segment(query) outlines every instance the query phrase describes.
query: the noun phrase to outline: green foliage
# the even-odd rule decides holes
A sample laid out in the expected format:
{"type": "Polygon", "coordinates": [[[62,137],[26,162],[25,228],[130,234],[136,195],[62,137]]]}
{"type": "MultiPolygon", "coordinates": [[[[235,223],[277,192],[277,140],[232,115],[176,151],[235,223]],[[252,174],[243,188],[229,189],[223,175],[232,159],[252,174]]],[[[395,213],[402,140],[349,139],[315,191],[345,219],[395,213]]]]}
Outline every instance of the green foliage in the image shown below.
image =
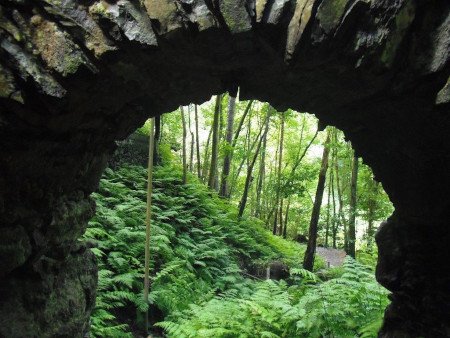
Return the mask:
{"type": "MultiPolygon", "coordinates": [[[[375,337],[381,322],[382,314],[387,302],[386,291],[375,282],[373,272],[377,256],[373,238],[376,222],[384,219],[393,209],[381,186],[375,182],[370,168],[361,165],[358,183],[358,219],[371,224],[370,230],[358,245],[357,262],[348,258],[343,267],[325,270],[322,258],[316,256],[314,274],[301,268],[305,247],[295,242],[283,239],[264,229],[273,225],[275,197],[279,191],[286,207],[289,198],[288,238],[307,233],[322,154],[323,132],[315,136],[317,121],[315,117],[290,111],[285,112],[285,132],[280,183],[277,177],[281,119],[273,117],[270,121],[264,164],[259,157],[254,172],[244,219],[238,222],[236,206],[241,197],[252,148],[267,113],[278,114],[268,103],[255,102],[247,116],[234,149],[224,141],[224,128],[221,133],[219,163],[225,154],[232,151],[231,176],[231,199],[221,199],[190,174],[188,184],[181,184],[181,160],[180,156],[182,128],[180,110],[165,115],[161,122],[161,141],[159,145],[162,166],[155,169],[150,252],[151,288],[149,305],[143,299],[146,187],[146,169],[139,167],[127,166],[115,171],[107,170],[94,197],[97,202],[97,214],[90,224],[84,238],[97,244],[92,250],[99,261],[99,283],[96,308],[92,316],[92,337],[132,337],[130,331],[136,325],[135,313],[158,310],[165,319],[158,324],[171,337],[375,337]],[[282,262],[290,268],[290,277],[285,281],[260,281],[269,262],[282,262]],[[312,147],[301,157],[310,141],[312,147]],[[261,191],[256,187],[261,174],[261,191]],[[249,272],[259,274],[250,280],[249,272]]],[[[330,209],[329,224],[336,224],[338,246],[343,244],[343,223],[349,216],[349,204],[352,150],[340,131],[331,145],[338,170],[342,197],[342,218],[330,209]]],[[[205,146],[216,103],[213,99],[198,108],[200,124],[200,135],[203,166],[209,167],[205,146]]],[[[241,118],[248,102],[237,101],[235,123],[241,118]]],[[[324,205],[318,241],[323,241],[327,216],[324,205]]],[[[192,132],[194,127],[193,106],[184,110],[192,132]]],[[[222,99],[221,126],[225,126],[228,97],[222,99]]],[[[149,135],[148,122],[138,132],[149,135]]],[[[329,203],[338,208],[338,202],[331,199],[329,203]]],[[[328,175],[336,169],[333,162],[328,175]]]]}
{"type": "Polygon", "coordinates": [[[376,337],[379,329],[385,308],[388,304],[387,291],[376,282],[372,270],[347,256],[343,266],[344,272],[340,277],[312,286],[304,295],[296,306],[305,311],[305,315],[296,323],[299,336],[318,337],[354,337],[364,333],[364,337],[376,337]]]}
{"type": "Polygon", "coordinates": [[[378,255],[377,247],[376,246],[372,246],[368,247],[363,245],[357,252],[356,254],[356,258],[359,262],[372,268],[374,271],[377,263],[378,255]]]}
{"type": "MultiPolygon", "coordinates": [[[[158,167],[154,173],[154,186],[151,231],[151,285],[150,302],[162,311],[165,316],[174,314],[211,299],[218,293],[241,293],[250,288],[251,282],[242,275],[242,268],[254,262],[264,265],[273,260],[281,260],[292,266],[299,266],[304,250],[299,244],[275,237],[261,227],[261,223],[254,218],[237,221],[235,208],[212,193],[194,177],[189,177],[190,184],[181,185],[181,172],[173,166],[158,167]]],[[[114,171],[107,169],[102,179],[98,193],[94,194],[97,204],[96,215],[83,237],[97,243],[93,251],[99,261],[99,283],[96,308],[92,316],[92,336],[97,337],[126,337],[130,328],[118,320],[118,314],[130,307],[145,311],[148,306],[142,298],[145,231],[146,169],[136,166],[130,166],[114,171]]]]}
{"type": "Polygon", "coordinates": [[[156,324],[166,330],[169,337],[187,338],[192,337],[336,337],[376,337],[379,329],[384,308],[387,304],[387,292],[375,282],[373,275],[366,267],[347,257],[344,265],[342,276],[319,284],[318,277],[304,269],[296,269],[295,274],[303,277],[297,285],[289,286],[284,282],[267,281],[255,283],[251,292],[238,294],[231,292],[219,295],[198,305],[192,305],[188,309],[169,317],[166,321],[156,324]]]}
{"type": "Polygon", "coordinates": [[[295,326],[291,313],[293,309],[290,296],[286,283],[270,281],[258,282],[252,291],[246,295],[230,293],[220,295],[200,305],[193,306],[179,315],[176,321],[169,320],[157,324],[165,329],[170,337],[280,337],[290,329],[287,325],[295,326]]]}

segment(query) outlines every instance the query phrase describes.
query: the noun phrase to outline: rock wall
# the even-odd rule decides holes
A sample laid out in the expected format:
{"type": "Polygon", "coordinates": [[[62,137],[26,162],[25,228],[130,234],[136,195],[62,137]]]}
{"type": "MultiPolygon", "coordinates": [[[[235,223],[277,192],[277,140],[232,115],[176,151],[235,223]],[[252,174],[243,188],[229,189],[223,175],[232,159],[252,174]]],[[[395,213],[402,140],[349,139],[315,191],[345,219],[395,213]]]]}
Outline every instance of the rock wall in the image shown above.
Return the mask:
{"type": "Polygon", "coordinates": [[[94,210],[94,204],[89,198],[114,147],[114,141],[123,139],[148,117],[171,111],[180,104],[199,103],[237,84],[243,97],[267,101],[280,110],[288,108],[315,113],[324,124],[334,125],[345,131],[359,155],[371,166],[396,207],[395,215],[383,225],[377,236],[380,254],[377,278],[393,292],[391,305],[387,310],[381,337],[414,336],[450,336],[450,269],[445,257],[449,257],[450,175],[450,3],[446,0],[100,0],[0,0],[0,252],[0,336],[15,337],[81,336],[86,329],[95,293],[95,264],[87,249],[78,240],[94,210]]]}
{"type": "Polygon", "coordinates": [[[126,140],[116,142],[117,147],[113,154],[108,161],[108,167],[114,170],[125,164],[132,165],[139,165],[147,168],[148,162],[148,151],[149,143],[148,136],[135,132],[125,139],[126,140]]]}

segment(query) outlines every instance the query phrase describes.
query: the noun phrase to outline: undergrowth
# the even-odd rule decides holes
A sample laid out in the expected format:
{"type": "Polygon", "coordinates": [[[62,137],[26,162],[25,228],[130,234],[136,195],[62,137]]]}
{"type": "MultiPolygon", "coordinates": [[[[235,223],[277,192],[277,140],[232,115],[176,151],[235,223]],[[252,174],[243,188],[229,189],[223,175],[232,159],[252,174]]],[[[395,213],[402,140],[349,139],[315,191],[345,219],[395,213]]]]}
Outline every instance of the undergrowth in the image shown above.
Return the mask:
{"type": "Polygon", "coordinates": [[[169,336],[181,338],[193,337],[270,337],[376,337],[387,301],[386,291],[375,282],[372,274],[368,272],[367,268],[348,257],[344,264],[344,272],[341,277],[324,282],[317,281],[317,277],[305,276],[302,283],[289,286],[283,281],[278,282],[270,280],[256,283],[251,293],[239,294],[231,292],[219,295],[210,300],[198,305],[191,305],[187,310],[173,315],[174,319],[165,321],[157,324],[165,329],[169,336]]]}
{"type": "MultiPolygon", "coordinates": [[[[325,337],[375,336],[387,302],[386,291],[375,282],[373,275],[361,264],[347,258],[342,275],[322,283],[315,274],[300,269],[305,247],[273,235],[264,229],[258,220],[250,218],[238,222],[236,208],[210,191],[192,176],[186,185],[181,184],[181,173],[176,168],[166,166],[155,168],[151,232],[151,282],[150,305],[161,313],[158,324],[169,337],[325,337]],[[260,281],[256,278],[247,279],[246,268],[255,265],[263,267],[272,261],[282,261],[291,268],[291,276],[288,281],[260,281]]],[[[107,169],[101,181],[99,191],[93,195],[98,206],[95,218],[91,221],[84,237],[96,246],[92,249],[98,260],[99,278],[96,307],[91,317],[91,334],[95,337],[132,337],[131,331],[140,315],[149,306],[142,299],[145,232],[146,170],[138,166],[126,166],[114,171],[107,169]]],[[[319,258],[315,269],[323,267],[323,262],[319,258]]]]}

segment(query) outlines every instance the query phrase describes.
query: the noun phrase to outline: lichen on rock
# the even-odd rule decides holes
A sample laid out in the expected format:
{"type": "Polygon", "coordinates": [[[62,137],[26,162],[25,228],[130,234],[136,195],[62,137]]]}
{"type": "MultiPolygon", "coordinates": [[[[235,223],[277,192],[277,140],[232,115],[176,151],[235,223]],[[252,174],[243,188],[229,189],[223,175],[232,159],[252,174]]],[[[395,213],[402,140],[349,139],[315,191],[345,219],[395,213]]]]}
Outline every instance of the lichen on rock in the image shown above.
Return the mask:
{"type": "Polygon", "coordinates": [[[397,51],[401,42],[406,34],[409,27],[413,21],[415,16],[415,4],[411,1],[406,1],[402,8],[398,12],[395,16],[394,26],[389,35],[385,44],[385,46],[380,59],[382,63],[389,67],[391,66],[397,54],[397,51]]]}
{"type": "Polygon", "coordinates": [[[96,14],[108,19],[118,25],[125,35],[130,41],[136,41],[146,45],[155,46],[157,45],[156,37],[152,28],[150,19],[143,9],[135,7],[136,5],[126,0],[121,0],[111,4],[103,0],[102,0],[90,6],[89,11],[92,14],[96,14]]]}
{"type": "Polygon", "coordinates": [[[116,49],[116,46],[108,39],[99,25],[90,15],[87,9],[74,0],[43,0],[48,4],[45,8],[47,12],[68,21],[70,26],[74,24],[82,29],[84,33],[85,43],[86,47],[94,52],[95,56],[99,57],[105,53],[116,49]]]}
{"type": "Polygon", "coordinates": [[[45,20],[39,15],[36,15],[31,18],[31,24],[34,26],[32,30],[32,41],[36,48],[39,54],[48,66],[64,76],[75,73],[81,65],[86,65],[92,72],[97,72],[96,68],[77,45],[73,42],[67,33],[59,29],[55,23],[45,20]]]}
{"type": "Polygon", "coordinates": [[[320,5],[317,12],[317,19],[325,34],[329,34],[339,26],[341,19],[344,14],[346,7],[350,0],[324,0],[320,5]]]}
{"type": "Polygon", "coordinates": [[[229,30],[233,33],[240,33],[245,32],[251,30],[251,18],[246,8],[246,0],[226,0],[219,2],[219,8],[222,15],[229,30]]]}
{"type": "Polygon", "coordinates": [[[177,6],[175,1],[171,0],[144,0],[144,4],[148,14],[150,18],[157,21],[159,25],[159,29],[158,33],[163,34],[168,32],[173,31],[183,26],[179,18],[177,6]]]}
{"type": "Polygon", "coordinates": [[[443,104],[450,103],[450,76],[442,89],[437,93],[435,103],[439,105],[439,104],[443,104]]]}
{"type": "Polygon", "coordinates": [[[187,3],[190,7],[190,11],[185,11],[184,14],[191,23],[196,24],[199,31],[203,31],[213,27],[217,27],[217,23],[215,18],[208,8],[204,0],[184,0],[183,3],[187,3]]]}
{"type": "Polygon", "coordinates": [[[314,0],[299,0],[296,4],[295,11],[293,16],[290,22],[288,27],[286,47],[285,56],[286,61],[290,60],[293,56],[296,47],[298,43],[301,38],[307,24],[311,18],[314,0]]]}
{"type": "Polygon", "coordinates": [[[10,95],[16,91],[15,83],[14,82],[14,78],[11,73],[10,71],[5,68],[0,64],[0,97],[6,97],[4,98],[10,97],[10,95]]]}
{"type": "Polygon", "coordinates": [[[0,7],[0,29],[2,29],[8,33],[17,41],[21,41],[23,38],[22,34],[17,26],[6,17],[3,12],[3,8],[1,4],[0,7]]]}
{"type": "Polygon", "coordinates": [[[255,7],[256,22],[261,22],[263,17],[264,11],[266,7],[268,0],[256,0],[255,7]]]}
{"type": "Polygon", "coordinates": [[[41,67],[36,59],[17,45],[11,42],[7,39],[0,40],[0,47],[6,51],[15,62],[20,71],[22,77],[25,79],[31,76],[41,88],[43,92],[48,95],[61,98],[66,94],[66,90],[47,72],[41,67]]]}

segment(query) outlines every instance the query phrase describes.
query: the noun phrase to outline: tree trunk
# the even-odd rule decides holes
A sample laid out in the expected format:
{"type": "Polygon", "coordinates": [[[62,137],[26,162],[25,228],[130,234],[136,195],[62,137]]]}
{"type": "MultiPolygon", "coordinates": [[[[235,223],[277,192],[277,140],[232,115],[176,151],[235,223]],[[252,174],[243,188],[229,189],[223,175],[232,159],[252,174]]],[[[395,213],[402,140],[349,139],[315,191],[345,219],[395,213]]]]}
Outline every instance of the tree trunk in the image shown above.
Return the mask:
{"type": "MultiPolygon", "coordinates": [[[[247,168],[247,173],[244,188],[243,194],[239,204],[239,208],[238,217],[239,219],[242,218],[245,208],[247,201],[247,200],[250,184],[252,180],[252,173],[254,165],[258,156],[261,145],[265,134],[267,134],[268,128],[268,124],[265,123],[263,127],[265,132],[261,136],[262,128],[261,129],[259,133],[258,132],[257,140],[259,139],[254,155],[247,168]]],[[[270,117],[270,112],[269,112],[266,118],[267,119],[271,118],[270,117]]]]}
{"type": "MultiPolygon", "coordinates": [[[[266,205],[265,226],[268,230],[272,229],[270,223],[271,218],[275,210],[274,210],[272,201],[274,200],[272,191],[269,192],[271,192],[270,196],[266,196],[265,201],[266,201],[266,205]]],[[[272,161],[270,164],[270,169],[269,173],[268,182],[272,182],[273,181],[274,171],[274,167],[272,161]]]]}
{"type": "Polygon", "coordinates": [[[223,197],[229,197],[229,180],[230,170],[233,153],[232,143],[233,131],[234,118],[236,101],[236,93],[230,93],[229,98],[226,135],[226,147],[227,147],[224,159],[222,174],[220,192],[219,190],[219,195],[223,197]]]}
{"type": "MultiPolygon", "coordinates": [[[[235,174],[233,176],[232,185],[231,183],[230,192],[230,196],[231,196],[235,187],[241,171],[246,161],[247,163],[247,167],[249,166],[250,158],[252,151],[257,144],[259,139],[258,136],[252,143],[250,138],[251,132],[251,116],[249,116],[249,125],[247,126],[246,143],[245,148],[246,146],[246,154],[242,159],[235,174]]],[[[259,131],[263,130],[262,126],[259,131]]]]}
{"type": "Polygon", "coordinates": [[[301,155],[297,157],[296,161],[293,166],[285,183],[284,186],[285,187],[289,186],[294,178],[295,173],[298,167],[301,163],[317,136],[319,131],[318,127],[313,137],[308,144],[301,155]]]}
{"type": "Polygon", "coordinates": [[[328,242],[330,225],[330,210],[331,204],[330,206],[331,198],[331,187],[333,183],[332,184],[333,172],[332,168],[331,166],[330,170],[328,182],[327,202],[327,207],[326,224],[325,239],[325,243],[324,245],[327,249],[329,244],[328,242]]]}
{"type": "Polygon", "coordinates": [[[354,154],[352,164],[351,188],[350,203],[350,218],[348,230],[349,231],[348,238],[348,253],[351,257],[355,258],[356,250],[355,251],[356,235],[356,230],[357,194],[357,188],[358,166],[358,159],[355,153],[354,154]]]}
{"type": "MultiPolygon", "coordinates": [[[[222,105],[222,101],[223,101],[227,94],[223,94],[220,102],[219,117],[219,130],[218,135],[219,133],[219,145],[225,137],[224,136],[223,129],[224,131],[224,113],[222,105]]],[[[228,101],[229,99],[229,94],[228,96],[228,101]]]]}
{"type": "Polygon", "coordinates": [[[199,130],[198,115],[198,108],[196,104],[195,104],[194,108],[195,120],[196,143],[196,147],[197,167],[197,174],[199,179],[201,179],[202,175],[201,174],[201,167],[200,148],[199,130]]]}
{"type": "Polygon", "coordinates": [[[376,200],[376,194],[378,189],[378,183],[374,181],[372,181],[370,187],[371,187],[369,204],[368,207],[368,218],[367,239],[367,246],[369,250],[371,250],[373,245],[374,233],[374,222],[375,218],[376,200]]]}
{"type": "MultiPolygon", "coordinates": [[[[265,162],[267,143],[267,133],[264,135],[262,147],[260,154],[260,158],[259,171],[257,187],[256,194],[256,206],[255,217],[260,217],[261,215],[261,195],[264,181],[265,177],[265,162]]],[[[269,120],[266,120],[267,124],[269,120]]]]}
{"type": "Polygon", "coordinates": [[[212,130],[212,151],[211,156],[210,169],[208,183],[208,187],[211,189],[215,189],[217,178],[218,157],[219,135],[220,112],[221,108],[222,95],[217,95],[216,100],[216,104],[214,114],[212,130]]]}
{"type": "Polygon", "coordinates": [[[191,107],[189,104],[188,109],[188,129],[191,137],[190,144],[190,153],[189,170],[192,174],[194,169],[194,163],[193,165],[194,159],[194,142],[195,144],[194,133],[192,132],[191,123],[191,107]]]}
{"type": "MultiPolygon", "coordinates": [[[[281,182],[282,163],[283,157],[284,130],[285,119],[285,115],[282,111],[280,117],[281,121],[280,126],[280,135],[279,148],[278,163],[277,182],[277,186],[275,206],[277,209],[274,221],[273,228],[273,234],[277,234],[278,223],[277,225],[278,219],[278,213],[279,215],[278,209],[280,204],[281,182]]],[[[281,212],[279,218],[281,219],[281,212]]],[[[282,226],[282,223],[279,225],[282,226]]],[[[281,234],[281,229],[280,232],[281,234]]]]}
{"type": "MultiPolygon", "coordinates": [[[[143,291],[145,304],[149,303],[148,295],[149,297],[150,281],[149,277],[150,261],[150,250],[151,216],[152,194],[153,161],[154,149],[154,118],[150,118],[149,148],[148,161],[147,193],[146,216],[146,228],[145,251],[145,260],[144,264],[145,268],[144,273],[144,289],[143,291]]],[[[149,313],[147,308],[145,315],[145,332],[148,332],[149,326],[149,313]]]]}
{"type": "MultiPolygon", "coordinates": [[[[333,208],[332,229],[332,245],[335,250],[337,247],[337,238],[338,224],[338,220],[336,216],[336,207],[335,188],[335,184],[334,173],[331,177],[332,181],[331,185],[331,189],[333,208]]],[[[333,150],[334,154],[333,159],[336,163],[337,159],[337,153],[336,149],[333,150]]]]}
{"type": "Polygon", "coordinates": [[[373,242],[373,237],[374,233],[373,228],[373,224],[374,222],[372,217],[371,216],[372,214],[370,208],[369,211],[368,227],[367,232],[367,246],[370,252],[371,248],[372,250],[373,242]]]}
{"type": "Polygon", "coordinates": [[[155,119],[154,123],[155,123],[154,141],[153,160],[153,165],[155,166],[160,165],[161,161],[161,159],[159,149],[161,138],[161,122],[162,116],[157,116],[153,119],[155,119]]]}
{"type": "Polygon", "coordinates": [[[186,140],[187,134],[185,117],[184,113],[184,109],[181,105],[180,109],[181,113],[183,131],[182,142],[182,156],[183,174],[182,178],[183,184],[186,184],[187,180],[187,159],[186,144],[186,140]]]}
{"type": "Polygon", "coordinates": [[[191,139],[190,156],[190,160],[189,169],[192,174],[194,170],[194,151],[195,143],[194,132],[191,131],[191,139]]]}
{"type": "Polygon", "coordinates": [[[280,199],[280,205],[278,215],[279,213],[279,236],[282,236],[283,232],[283,205],[284,199],[282,196],[280,199]]]}
{"type": "Polygon", "coordinates": [[[212,125],[209,132],[206,144],[204,151],[203,163],[202,172],[202,180],[205,184],[208,175],[209,161],[208,162],[209,156],[209,147],[212,135],[213,127],[212,125]]]}
{"type": "Polygon", "coordinates": [[[250,100],[247,105],[236,129],[233,140],[232,145],[233,149],[235,147],[244,122],[246,117],[249,112],[253,102],[253,100],[250,100]]]}
{"type": "Polygon", "coordinates": [[[290,201],[291,199],[289,195],[287,202],[287,205],[286,210],[284,222],[283,237],[285,240],[287,236],[287,230],[288,220],[290,205],[290,201]]]}
{"type": "MultiPolygon", "coordinates": [[[[334,163],[336,184],[338,199],[339,206],[338,211],[338,215],[337,219],[338,221],[339,219],[343,226],[344,236],[344,249],[347,253],[348,249],[348,240],[347,225],[347,221],[345,218],[343,211],[343,205],[342,190],[340,182],[339,171],[338,158],[337,153],[336,151],[335,159],[334,163]]],[[[334,141],[336,145],[337,143],[337,131],[335,130],[334,137],[334,141]]],[[[336,246],[335,242],[333,246],[336,246]]]]}
{"type": "MultiPolygon", "coordinates": [[[[276,235],[277,228],[278,210],[278,204],[277,199],[278,189],[275,189],[275,194],[272,194],[273,200],[272,208],[270,214],[268,215],[274,214],[274,217],[272,227],[272,231],[273,235],[276,235]]],[[[278,165],[279,147],[277,146],[276,148],[273,167],[273,176],[278,177],[278,165]]],[[[280,136],[278,133],[278,144],[279,142],[280,136]]]]}
{"type": "Polygon", "coordinates": [[[326,141],[325,141],[321,165],[315,199],[312,212],[309,230],[309,237],[307,247],[305,254],[303,265],[304,269],[311,271],[313,270],[315,251],[316,247],[317,235],[318,224],[325,183],[326,178],[326,174],[328,166],[329,149],[330,137],[330,131],[328,128],[327,134],[326,141]]]}

